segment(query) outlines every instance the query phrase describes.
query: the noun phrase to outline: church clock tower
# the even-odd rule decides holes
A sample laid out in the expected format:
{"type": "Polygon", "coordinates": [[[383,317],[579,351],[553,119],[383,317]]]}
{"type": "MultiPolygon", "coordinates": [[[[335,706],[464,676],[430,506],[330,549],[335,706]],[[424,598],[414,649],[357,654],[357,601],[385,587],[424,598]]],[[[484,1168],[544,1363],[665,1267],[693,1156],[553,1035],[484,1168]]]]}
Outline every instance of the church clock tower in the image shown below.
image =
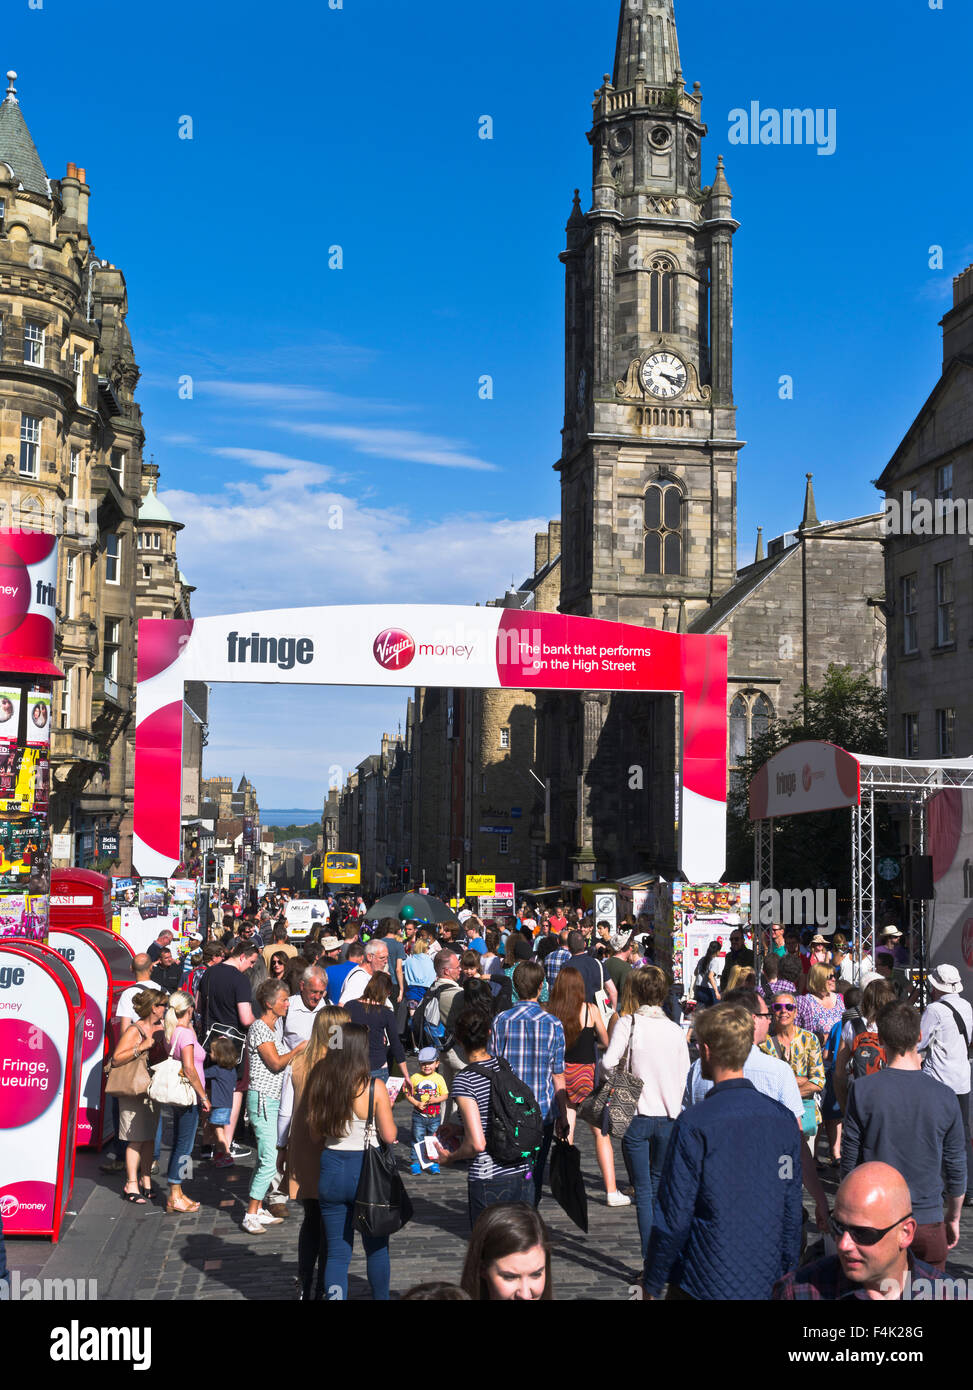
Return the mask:
{"type": "Polygon", "coordinates": [[[614,70],[595,94],[592,132],[593,187],[590,211],[584,212],[578,194],[567,227],[565,412],[560,470],[562,489],[562,611],[682,631],[733,583],[736,569],[736,432],[732,377],[732,198],[720,157],[711,186],[699,186],[704,137],[699,84],[687,93],[682,74],[672,0],[622,0],[614,70]]]}

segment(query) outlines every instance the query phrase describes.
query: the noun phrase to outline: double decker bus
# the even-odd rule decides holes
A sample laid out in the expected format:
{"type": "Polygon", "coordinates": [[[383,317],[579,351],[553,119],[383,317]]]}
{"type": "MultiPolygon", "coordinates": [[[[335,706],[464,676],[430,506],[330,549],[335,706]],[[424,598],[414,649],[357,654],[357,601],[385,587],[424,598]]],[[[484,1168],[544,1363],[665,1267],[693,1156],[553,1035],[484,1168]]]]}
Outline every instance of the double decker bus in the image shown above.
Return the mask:
{"type": "Polygon", "coordinates": [[[325,853],[321,873],[321,882],[327,886],[360,886],[360,856],[349,852],[332,851],[325,853]]]}

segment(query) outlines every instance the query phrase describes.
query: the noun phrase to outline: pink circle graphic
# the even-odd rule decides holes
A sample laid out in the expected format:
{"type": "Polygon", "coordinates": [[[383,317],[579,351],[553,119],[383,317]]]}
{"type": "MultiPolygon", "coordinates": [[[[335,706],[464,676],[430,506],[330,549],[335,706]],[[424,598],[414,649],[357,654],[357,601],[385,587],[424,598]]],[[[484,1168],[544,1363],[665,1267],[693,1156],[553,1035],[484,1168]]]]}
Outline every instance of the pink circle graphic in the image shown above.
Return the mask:
{"type": "Polygon", "coordinates": [[[388,670],[401,670],[411,663],[415,655],[415,642],[409,633],[401,629],[389,628],[381,632],[376,638],[373,645],[373,654],[379,665],[388,670]]]}
{"type": "Polygon", "coordinates": [[[969,918],[964,924],[962,930],[962,953],[967,966],[973,968],[973,918],[969,918]]]}
{"type": "Polygon", "coordinates": [[[96,1001],[86,995],[85,1006],[85,1015],[83,1037],[82,1061],[87,1061],[93,1055],[103,1050],[104,1040],[104,1021],[102,1013],[96,1001]]]}
{"type": "Polygon", "coordinates": [[[56,1045],[50,1037],[37,1027],[25,1021],[0,1018],[0,1129],[14,1129],[30,1123],[45,1112],[57,1096],[62,1074],[61,1062],[56,1045]]]}
{"type": "Polygon", "coordinates": [[[0,553],[0,635],[7,635],[19,626],[29,609],[31,582],[28,570],[23,561],[5,546],[0,553]]]}

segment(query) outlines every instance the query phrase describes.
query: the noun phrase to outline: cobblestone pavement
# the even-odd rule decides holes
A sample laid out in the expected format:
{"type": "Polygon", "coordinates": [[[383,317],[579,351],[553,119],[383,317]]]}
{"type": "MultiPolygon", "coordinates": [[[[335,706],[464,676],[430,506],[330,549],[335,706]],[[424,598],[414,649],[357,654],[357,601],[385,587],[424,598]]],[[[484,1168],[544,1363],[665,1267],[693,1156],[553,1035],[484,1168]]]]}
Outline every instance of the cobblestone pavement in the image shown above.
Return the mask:
{"type": "MultiPolygon", "coordinates": [[[[297,1236],[302,1214],[299,1204],[290,1203],[288,1219],[256,1237],[240,1230],[253,1160],[222,1170],[200,1162],[186,1192],[202,1203],[198,1215],[165,1215],[163,1195],[149,1208],[121,1202],[122,1175],[108,1176],[98,1172],[103,1155],[79,1153],[74,1191],[57,1246],[43,1241],[7,1240],[9,1266],[27,1277],[96,1279],[98,1299],[143,1300],[293,1300],[296,1294],[297,1236]]],[[[554,1286],[558,1300],[625,1300],[633,1296],[641,1258],[635,1208],[607,1208],[589,1130],[577,1135],[589,1200],[589,1232],[584,1234],[568,1220],[546,1189],[541,1211],[552,1231],[554,1286]]],[[[434,1278],[458,1282],[468,1237],[465,1169],[445,1169],[440,1175],[404,1176],[416,1210],[413,1222],[391,1239],[392,1295],[394,1299],[411,1286],[434,1278]]],[[[973,1212],[965,1211],[963,1235],[947,1273],[973,1277],[973,1212]]],[[[350,1299],[369,1299],[362,1249],[358,1241],[351,1268],[350,1299]]],[[[627,1191],[623,1167],[616,1142],[616,1159],[620,1188],[627,1191]]],[[[829,1171],[823,1177],[830,1198],[836,1185],[829,1171]]],[[[400,1138],[406,1139],[404,1108],[399,1106],[400,1138]]],[[[408,1162],[405,1148],[399,1150],[400,1166],[408,1162]]]]}

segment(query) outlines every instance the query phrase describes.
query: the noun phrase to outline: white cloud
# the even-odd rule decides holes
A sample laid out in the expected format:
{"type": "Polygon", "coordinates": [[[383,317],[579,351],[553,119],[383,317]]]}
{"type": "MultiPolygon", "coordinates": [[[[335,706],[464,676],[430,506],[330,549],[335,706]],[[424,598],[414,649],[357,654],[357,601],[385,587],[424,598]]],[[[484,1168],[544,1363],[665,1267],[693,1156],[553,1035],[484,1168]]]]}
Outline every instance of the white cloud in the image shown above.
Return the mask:
{"type": "Polygon", "coordinates": [[[323,388],[293,386],[281,383],[262,381],[203,379],[195,382],[199,397],[212,396],[244,406],[264,407],[271,406],[309,410],[327,410],[349,409],[369,411],[386,411],[399,408],[388,403],[348,396],[323,388]]]}
{"type": "Polygon", "coordinates": [[[261,471],[257,478],[232,478],[214,495],[167,489],[160,495],[175,517],[186,525],[179,538],[179,566],[197,590],[193,605],[199,615],[288,606],[392,601],[474,603],[497,597],[505,591],[512,575],[520,579],[532,570],[534,532],[547,528],[547,517],[516,519],[489,517],[475,512],[425,520],[415,519],[402,507],[376,505],[326,486],[331,472],[320,464],[271,453],[263,459],[263,451],[225,449],[220,452],[261,471]]]}
{"type": "Polygon", "coordinates": [[[350,425],[334,425],[276,420],[272,422],[275,427],[313,438],[331,440],[349,444],[358,453],[441,467],[449,467],[480,471],[499,471],[496,465],[461,451],[459,442],[410,430],[388,429],[350,425]]]}

